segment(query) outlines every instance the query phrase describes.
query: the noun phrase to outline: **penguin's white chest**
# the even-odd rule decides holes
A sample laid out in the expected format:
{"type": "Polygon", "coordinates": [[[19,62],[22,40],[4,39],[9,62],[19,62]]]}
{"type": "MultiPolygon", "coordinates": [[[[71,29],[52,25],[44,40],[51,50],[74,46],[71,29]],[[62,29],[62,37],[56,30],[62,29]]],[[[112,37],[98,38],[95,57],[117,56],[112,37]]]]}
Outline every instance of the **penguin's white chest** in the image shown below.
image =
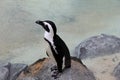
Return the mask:
{"type": "Polygon", "coordinates": [[[51,44],[51,45],[56,53],[57,53],[56,48],[55,44],[54,46],[53,37],[53,33],[50,33],[45,31],[44,38],[48,40],[51,44]]]}
{"type": "Polygon", "coordinates": [[[45,31],[44,38],[48,40],[52,45],[54,45],[53,40],[53,34],[51,33],[49,33],[45,31]]]}

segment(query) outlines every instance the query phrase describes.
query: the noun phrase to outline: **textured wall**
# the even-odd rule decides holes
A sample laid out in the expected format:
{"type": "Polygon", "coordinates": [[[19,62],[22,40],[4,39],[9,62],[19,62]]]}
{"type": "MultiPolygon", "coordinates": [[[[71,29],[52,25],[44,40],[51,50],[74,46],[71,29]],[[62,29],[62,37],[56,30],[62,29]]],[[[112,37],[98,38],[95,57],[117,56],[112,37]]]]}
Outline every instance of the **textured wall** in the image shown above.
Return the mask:
{"type": "Polygon", "coordinates": [[[47,1],[43,0],[4,0],[0,1],[0,60],[6,61],[19,62],[24,62],[29,64],[39,58],[44,56],[45,54],[45,48],[42,46],[45,46],[43,42],[44,42],[42,38],[43,36],[43,32],[44,32],[42,28],[34,23],[36,21],[35,20],[39,19],[43,20],[45,19],[49,19],[54,21],[58,27],[58,33],[66,42],[70,49],[71,53],[74,49],[75,46],[83,40],[91,36],[103,33],[117,35],[118,37],[120,33],[119,29],[120,23],[119,24],[120,18],[120,1],[118,0],[67,0],[58,0],[60,1],[55,0],[51,0],[47,1]]]}

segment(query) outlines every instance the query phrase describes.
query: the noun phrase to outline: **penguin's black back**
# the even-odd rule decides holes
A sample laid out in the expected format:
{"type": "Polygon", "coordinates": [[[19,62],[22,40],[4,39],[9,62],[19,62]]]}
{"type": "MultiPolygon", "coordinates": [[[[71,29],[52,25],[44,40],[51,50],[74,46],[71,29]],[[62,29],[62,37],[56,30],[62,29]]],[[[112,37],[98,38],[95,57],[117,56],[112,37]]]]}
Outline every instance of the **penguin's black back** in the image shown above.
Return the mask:
{"type": "MultiPolygon", "coordinates": [[[[54,44],[56,47],[56,51],[57,49],[58,54],[59,55],[55,56],[57,54],[52,54],[55,55],[53,56],[57,58],[61,57],[63,59],[64,56],[65,58],[65,66],[66,68],[70,68],[71,66],[71,59],[69,50],[67,46],[63,40],[57,35],[55,35],[54,38],[54,44]]],[[[59,63],[59,60],[58,61],[59,63]]]]}
{"type": "Polygon", "coordinates": [[[56,45],[56,49],[58,53],[59,54],[64,54],[62,55],[69,54],[70,53],[68,48],[63,40],[57,35],[55,35],[53,39],[54,43],[55,47],[56,45]]]}

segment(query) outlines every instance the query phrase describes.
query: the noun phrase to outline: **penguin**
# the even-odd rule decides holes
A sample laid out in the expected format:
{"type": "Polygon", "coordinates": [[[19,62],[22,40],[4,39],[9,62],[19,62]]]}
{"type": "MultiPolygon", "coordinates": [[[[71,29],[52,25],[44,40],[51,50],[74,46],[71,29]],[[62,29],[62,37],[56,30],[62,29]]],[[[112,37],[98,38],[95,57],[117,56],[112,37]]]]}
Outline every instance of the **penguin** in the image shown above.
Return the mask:
{"type": "MultiPolygon", "coordinates": [[[[56,61],[57,67],[57,72],[55,76],[59,75],[58,74],[63,72],[63,66],[62,68],[63,62],[63,58],[65,58],[64,61],[64,67],[65,65],[64,69],[70,68],[71,66],[71,59],[69,50],[67,46],[63,40],[57,35],[57,30],[56,26],[54,22],[49,20],[41,21],[42,20],[38,20],[35,22],[43,27],[45,31],[44,36],[45,42],[46,40],[49,45],[53,56],[55,61],[56,61]]],[[[56,69],[54,66],[55,70],[56,70],[56,69]]]]}

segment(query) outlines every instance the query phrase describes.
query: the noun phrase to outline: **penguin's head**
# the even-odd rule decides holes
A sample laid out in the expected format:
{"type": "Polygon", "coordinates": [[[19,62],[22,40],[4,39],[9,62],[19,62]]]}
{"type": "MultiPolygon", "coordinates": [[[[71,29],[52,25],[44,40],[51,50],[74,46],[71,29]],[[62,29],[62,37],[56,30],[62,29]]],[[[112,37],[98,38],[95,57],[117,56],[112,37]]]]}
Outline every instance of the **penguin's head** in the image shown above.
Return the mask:
{"type": "Polygon", "coordinates": [[[53,33],[55,35],[57,31],[55,23],[51,21],[47,20],[43,21],[38,20],[34,23],[36,23],[42,26],[46,32],[51,33],[53,33]]]}

